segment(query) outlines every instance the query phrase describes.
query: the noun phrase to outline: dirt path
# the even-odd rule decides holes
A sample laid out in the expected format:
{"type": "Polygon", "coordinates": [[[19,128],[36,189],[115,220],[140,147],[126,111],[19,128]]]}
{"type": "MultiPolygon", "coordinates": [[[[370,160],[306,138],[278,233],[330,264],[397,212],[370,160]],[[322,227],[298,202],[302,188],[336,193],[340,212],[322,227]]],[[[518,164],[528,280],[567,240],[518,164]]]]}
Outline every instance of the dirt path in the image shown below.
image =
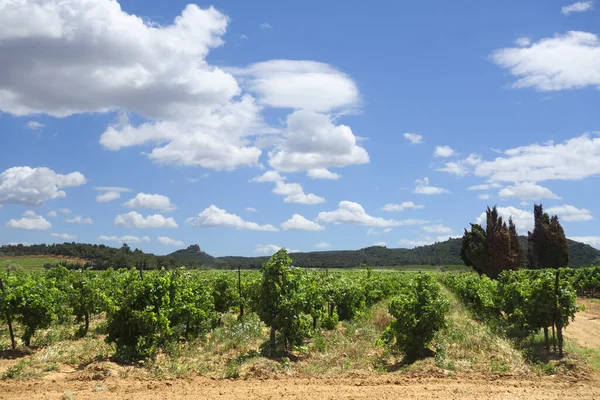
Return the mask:
{"type": "Polygon", "coordinates": [[[109,378],[104,381],[71,381],[62,379],[21,381],[16,380],[0,382],[0,399],[21,399],[25,400],[40,399],[133,399],[138,400],[161,399],[209,399],[213,400],[254,399],[364,399],[393,400],[405,398],[438,399],[540,399],[600,399],[600,383],[596,380],[581,381],[550,377],[537,379],[527,379],[499,378],[493,379],[461,377],[429,378],[404,377],[396,375],[387,375],[364,378],[325,378],[319,379],[287,378],[264,380],[212,380],[208,378],[194,378],[169,381],[150,381],[130,379],[109,378]]]}
{"type": "Polygon", "coordinates": [[[565,336],[572,339],[576,340],[579,345],[590,348],[600,348],[600,302],[591,300],[582,299],[578,299],[578,304],[585,304],[586,310],[576,314],[575,321],[569,323],[569,324],[565,330],[565,336]]]}

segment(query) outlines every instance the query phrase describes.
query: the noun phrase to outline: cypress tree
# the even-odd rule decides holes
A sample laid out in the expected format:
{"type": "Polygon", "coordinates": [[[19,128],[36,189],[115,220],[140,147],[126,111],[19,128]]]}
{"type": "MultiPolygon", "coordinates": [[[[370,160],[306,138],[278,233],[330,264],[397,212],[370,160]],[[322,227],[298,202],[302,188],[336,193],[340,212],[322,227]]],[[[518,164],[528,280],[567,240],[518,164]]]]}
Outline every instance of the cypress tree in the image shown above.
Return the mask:
{"type": "Polygon", "coordinates": [[[551,268],[559,268],[568,266],[569,261],[568,246],[565,234],[557,216],[550,218],[548,214],[543,212],[542,204],[534,206],[534,231],[528,233],[528,267],[532,269],[551,268]]]}
{"type": "Polygon", "coordinates": [[[510,239],[510,251],[511,265],[510,265],[512,269],[517,269],[521,265],[522,257],[522,251],[519,240],[517,232],[516,227],[512,220],[512,217],[509,217],[509,222],[508,227],[510,239]]]}
{"type": "Polygon", "coordinates": [[[547,259],[548,263],[546,267],[555,269],[567,267],[569,263],[569,257],[567,240],[562,227],[557,216],[556,215],[551,217],[547,232],[548,252],[547,259]]]}
{"type": "Polygon", "coordinates": [[[488,271],[485,273],[492,279],[496,278],[503,270],[511,268],[511,255],[510,236],[509,231],[506,225],[498,214],[497,208],[495,205],[491,210],[488,206],[486,213],[487,221],[486,231],[488,254],[488,271]]]}
{"type": "Polygon", "coordinates": [[[486,232],[479,224],[471,224],[471,230],[470,232],[465,229],[462,241],[461,254],[461,258],[466,265],[471,267],[480,274],[486,274],[488,269],[488,256],[486,232]]]}

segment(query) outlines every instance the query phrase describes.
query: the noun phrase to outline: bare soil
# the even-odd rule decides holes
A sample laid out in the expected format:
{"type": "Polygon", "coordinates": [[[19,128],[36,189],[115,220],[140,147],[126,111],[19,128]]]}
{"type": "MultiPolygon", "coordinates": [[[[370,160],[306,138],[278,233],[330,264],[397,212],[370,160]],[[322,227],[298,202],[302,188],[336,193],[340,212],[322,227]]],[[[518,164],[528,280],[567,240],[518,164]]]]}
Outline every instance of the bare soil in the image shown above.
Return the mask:
{"type": "Polygon", "coordinates": [[[38,380],[12,380],[0,382],[0,399],[133,399],[138,400],[143,399],[275,399],[282,398],[305,399],[376,399],[381,400],[407,398],[436,399],[544,399],[600,399],[600,385],[597,379],[579,380],[573,377],[568,378],[548,377],[536,379],[523,379],[507,377],[420,377],[391,374],[383,376],[328,378],[295,378],[283,377],[265,380],[216,380],[200,377],[184,379],[156,381],[111,377],[101,380],[71,380],[68,375],[57,373],[38,380]]]}
{"type": "Polygon", "coordinates": [[[575,339],[578,344],[584,347],[591,348],[600,348],[600,302],[598,301],[582,299],[578,299],[578,304],[583,304],[586,308],[585,310],[577,313],[574,321],[570,322],[565,331],[565,336],[569,338],[575,339]]]}

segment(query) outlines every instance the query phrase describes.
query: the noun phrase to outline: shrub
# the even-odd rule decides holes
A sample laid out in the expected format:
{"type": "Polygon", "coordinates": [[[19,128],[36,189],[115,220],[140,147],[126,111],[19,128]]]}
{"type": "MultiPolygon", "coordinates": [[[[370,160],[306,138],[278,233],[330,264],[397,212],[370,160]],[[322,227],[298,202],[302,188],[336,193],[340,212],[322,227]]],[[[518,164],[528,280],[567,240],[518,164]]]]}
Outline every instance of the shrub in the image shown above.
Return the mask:
{"type": "Polygon", "coordinates": [[[406,292],[390,300],[389,312],[395,319],[390,324],[384,333],[384,338],[389,344],[393,344],[405,353],[408,359],[413,359],[423,355],[425,350],[432,340],[436,332],[445,326],[445,315],[449,310],[449,301],[441,292],[440,287],[429,274],[418,274],[406,292]]]}

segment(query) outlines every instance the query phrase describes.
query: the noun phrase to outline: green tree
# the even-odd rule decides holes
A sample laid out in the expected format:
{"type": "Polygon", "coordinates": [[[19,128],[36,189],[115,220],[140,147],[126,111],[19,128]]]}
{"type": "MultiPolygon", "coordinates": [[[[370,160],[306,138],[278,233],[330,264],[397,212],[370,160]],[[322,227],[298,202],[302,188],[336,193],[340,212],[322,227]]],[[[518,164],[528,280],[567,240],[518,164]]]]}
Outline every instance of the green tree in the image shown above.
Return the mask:
{"type": "Polygon", "coordinates": [[[542,204],[534,206],[534,231],[528,233],[528,266],[530,269],[557,268],[567,267],[569,263],[569,256],[568,245],[564,231],[557,216],[550,217],[546,212],[544,214],[542,204]]]}
{"type": "Polygon", "coordinates": [[[481,275],[486,273],[488,266],[488,255],[486,231],[478,224],[471,224],[471,230],[470,232],[465,229],[462,241],[461,254],[461,258],[465,264],[465,265],[470,266],[481,275]]]}
{"type": "Polygon", "coordinates": [[[488,262],[486,275],[493,279],[497,278],[500,273],[506,269],[511,269],[513,263],[511,260],[511,251],[510,236],[508,228],[499,215],[496,206],[491,209],[488,207],[486,211],[486,233],[488,253],[488,262]]]}
{"type": "Polygon", "coordinates": [[[521,263],[523,252],[521,248],[515,224],[513,222],[512,217],[509,217],[509,221],[508,228],[510,240],[510,265],[511,269],[518,269],[521,265],[521,263]]]}

